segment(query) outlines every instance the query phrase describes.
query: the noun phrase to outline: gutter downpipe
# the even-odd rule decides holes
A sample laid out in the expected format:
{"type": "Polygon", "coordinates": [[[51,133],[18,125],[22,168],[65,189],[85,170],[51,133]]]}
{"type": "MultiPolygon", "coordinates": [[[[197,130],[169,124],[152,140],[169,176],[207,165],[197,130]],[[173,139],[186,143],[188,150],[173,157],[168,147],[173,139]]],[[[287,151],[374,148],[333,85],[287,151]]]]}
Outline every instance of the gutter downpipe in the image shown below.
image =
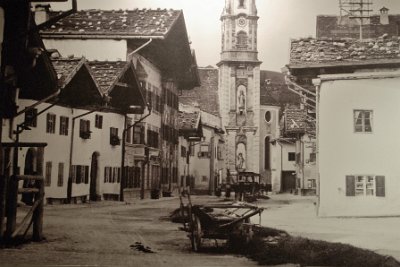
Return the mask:
{"type": "MultiPolygon", "coordinates": [[[[140,123],[149,116],[151,115],[151,110],[149,107],[149,112],[147,115],[143,116],[137,121],[128,127],[127,126],[127,116],[125,113],[125,126],[122,135],[122,146],[121,165],[121,173],[120,194],[120,201],[124,201],[124,197],[123,193],[125,181],[126,181],[126,177],[124,169],[125,165],[126,141],[126,132],[130,129],[134,127],[138,124],[140,123]]],[[[141,184],[144,182],[144,179],[142,179],[141,184]]],[[[142,195],[142,189],[141,189],[141,197],[142,195]]],[[[142,188],[142,184],[141,186],[141,187],[142,188]]]]}
{"type": "Polygon", "coordinates": [[[75,120],[82,117],[95,112],[99,110],[94,109],[94,110],[89,111],[77,116],[76,116],[72,118],[71,135],[70,149],[69,160],[69,173],[67,187],[67,202],[70,203],[71,203],[72,191],[72,175],[71,177],[72,170],[71,172],[72,167],[72,163],[74,139],[75,120]]]}
{"type": "Polygon", "coordinates": [[[316,137],[315,135],[316,143],[316,165],[317,185],[317,197],[318,201],[317,202],[317,209],[316,213],[318,217],[319,215],[320,201],[320,186],[319,157],[319,105],[320,97],[321,83],[322,83],[320,78],[317,78],[312,81],[316,89],[316,137]]]}

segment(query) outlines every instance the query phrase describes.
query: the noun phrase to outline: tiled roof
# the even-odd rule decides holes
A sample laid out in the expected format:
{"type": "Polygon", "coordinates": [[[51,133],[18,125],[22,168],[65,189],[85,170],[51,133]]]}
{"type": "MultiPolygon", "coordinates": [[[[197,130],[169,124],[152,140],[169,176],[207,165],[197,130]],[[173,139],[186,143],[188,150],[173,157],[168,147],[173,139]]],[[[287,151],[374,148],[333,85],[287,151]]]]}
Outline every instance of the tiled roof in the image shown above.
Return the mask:
{"type": "Polygon", "coordinates": [[[99,85],[100,89],[103,93],[107,92],[120,76],[122,71],[126,67],[127,63],[126,61],[89,61],[89,65],[92,71],[94,77],[99,85]]]}
{"type": "Polygon", "coordinates": [[[291,40],[290,62],[289,66],[303,65],[307,66],[320,65],[343,65],[354,64],[387,62],[396,61],[400,61],[400,37],[388,37],[386,34],[381,37],[367,42],[362,42],[353,39],[329,40],[307,39],[291,40]]]}
{"type": "MultiPolygon", "coordinates": [[[[139,36],[163,36],[168,33],[174,23],[183,11],[162,9],[153,10],[149,9],[121,10],[98,10],[92,9],[79,11],[68,16],[58,21],[52,25],[42,30],[41,33],[49,33],[53,35],[99,35],[139,36]]],[[[49,16],[57,16],[60,12],[52,12],[49,16]]]]}
{"type": "Polygon", "coordinates": [[[181,111],[178,114],[178,125],[180,130],[196,130],[198,126],[200,115],[201,114],[197,112],[191,113],[189,113],[181,111]]]}
{"type": "Polygon", "coordinates": [[[260,105],[274,105],[279,106],[290,103],[299,103],[299,97],[294,93],[288,90],[286,83],[285,84],[284,74],[277,72],[261,70],[260,73],[260,105]]]}
{"type": "Polygon", "coordinates": [[[285,112],[285,132],[288,133],[302,133],[306,131],[307,125],[306,114],[306,110],[298,109],[286,109],[285,112]]]}
{"type": "Polygon", "coordinates": [[[201,86],[190,90],[182,90],[182,95],[179,96],[179,101],[186,105],[197,106],[203,111],[219,117],[219,108],[218,85],[218,69],[212,68],[199,68],[199,73],[201,84],[201,86]]]}
{"type": "Polygon", "coordinates": [[[85,61],[85,59],[83,58],[52,58],[51,61],[54,68],[56,70],[58,81],[59,86],[63,87],[67,85],[71,80],[85,61]]]}

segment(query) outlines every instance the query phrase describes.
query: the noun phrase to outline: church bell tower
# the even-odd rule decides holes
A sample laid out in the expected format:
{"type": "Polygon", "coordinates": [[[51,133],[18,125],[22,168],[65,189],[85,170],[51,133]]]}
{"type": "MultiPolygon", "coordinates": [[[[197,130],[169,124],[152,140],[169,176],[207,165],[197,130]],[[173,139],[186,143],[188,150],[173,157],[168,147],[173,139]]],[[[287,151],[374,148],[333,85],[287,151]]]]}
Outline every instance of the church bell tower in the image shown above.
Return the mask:
{"type": "Polygon", "coordinates": [[[256,0],[225,0],[225,6],[221,18],[222,25],[221,56],[221,60],[218,64],[219,70],[219,97],[221,101],[220,105],[222,120],[226,135],[226,167],[234,178],[238,172],[247,171],[259,173],[259,157],[260,143],[259,139],[260,107],[260,66],[261,62],[258,60],[257,39],[258,16],[257,15],[256,0]]]}

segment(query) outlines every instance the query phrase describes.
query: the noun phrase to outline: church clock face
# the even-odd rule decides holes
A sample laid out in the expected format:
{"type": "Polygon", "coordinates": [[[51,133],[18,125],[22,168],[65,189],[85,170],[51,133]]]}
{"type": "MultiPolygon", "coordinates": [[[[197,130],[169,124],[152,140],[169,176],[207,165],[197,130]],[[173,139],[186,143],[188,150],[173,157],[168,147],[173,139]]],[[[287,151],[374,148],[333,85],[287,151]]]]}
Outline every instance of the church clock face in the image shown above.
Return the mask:
{"type": "Polygon", "coordinates": [[[244,17],[240,17],[238,20],[238,22],[237,22],[239,27],[245,27],[247,23],[247,21],[244,17]]]}

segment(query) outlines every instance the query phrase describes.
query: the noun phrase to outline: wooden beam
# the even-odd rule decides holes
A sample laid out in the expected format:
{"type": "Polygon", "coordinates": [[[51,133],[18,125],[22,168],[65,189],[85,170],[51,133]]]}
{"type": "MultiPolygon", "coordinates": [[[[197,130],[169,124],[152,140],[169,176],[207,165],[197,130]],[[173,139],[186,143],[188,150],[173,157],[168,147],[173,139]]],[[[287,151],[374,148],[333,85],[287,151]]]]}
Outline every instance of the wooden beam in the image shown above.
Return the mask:
{"type": "Polygon", "coordinates": [[[40,181],[44,180],[44,177],[43,176],[35,175],[18,175],[16,176],[18,180],[42,180],[40,181]]]}
{"type": "Polygon", "coordinates": [[[19,188],[18,190],[18,194],[33,193],[39,193],[39,189],[35,188],[19,188]]]}
{"type": "MultiPolygon", "coordinates": [[[[46,147],[47,145],[47,143],[35,142],[19,142],[18,147],[46,147]]],[[[6,142],[2,143],[2,146],[6,148],[13,147],[15,147],[15,143],[13,142],[6,142]]]]}
{"type": "MultiPolygon", "coordinates": [[[[12,234],[11,238],[15,238],[18,234],[23,228],[23,227],[27,222],[29,218],[32,220],[32,216],[34,212],[37,208],[42,200],[40,199],[39,199],[35,201],[32,207],[26,215],[20,224],[12,234]]],[[[30,223],[29,223],[28,227],[32,224],[30,223]]]]}

